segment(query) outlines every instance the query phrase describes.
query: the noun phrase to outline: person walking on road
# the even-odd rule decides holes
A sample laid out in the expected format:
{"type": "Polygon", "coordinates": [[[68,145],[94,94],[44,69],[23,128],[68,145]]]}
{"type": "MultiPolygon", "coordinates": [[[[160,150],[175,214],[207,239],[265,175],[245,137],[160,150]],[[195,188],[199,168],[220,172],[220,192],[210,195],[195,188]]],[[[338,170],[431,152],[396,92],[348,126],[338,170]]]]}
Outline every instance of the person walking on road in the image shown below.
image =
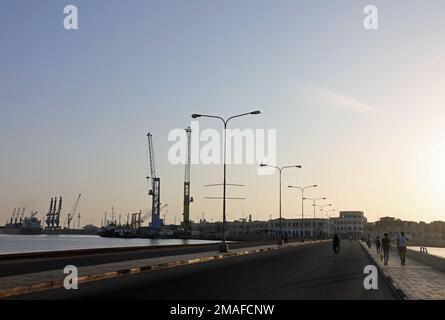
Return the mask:
{"type": "Polygon", "coordinates": [[[377,253],[378,255],[381,251],[381,243],[380,238],[378,235],[375,240],[376,247],[377,253]]]}
{"type": "Polygon", "coordinates": [[[388,266],[389,256],[390,251],[392,251],[391,247],[391,243],[387,233],[385,233],[383,237],[381,242],[383,251],[384,265],[387,266],[388,266]]]}
{"type": "Polygon", "coordinates": [[[371,236],[369,234],[366,241],[366,242],[369,249],[370,249],[372,244],[371,240],[371,236]]]}
{"type": "Polygon", "coordinates": [[[333,240],[333,250],[335,255],[339,253],[340,249],[340,239],[337,234],[335,234],[333,240]]]}
{"type": "Polygon", "coordinates": [[[398,243],[398,248],[402,266],[405,266],[406,257],[407,243],[407,238],[402,230],[398,243]]]}

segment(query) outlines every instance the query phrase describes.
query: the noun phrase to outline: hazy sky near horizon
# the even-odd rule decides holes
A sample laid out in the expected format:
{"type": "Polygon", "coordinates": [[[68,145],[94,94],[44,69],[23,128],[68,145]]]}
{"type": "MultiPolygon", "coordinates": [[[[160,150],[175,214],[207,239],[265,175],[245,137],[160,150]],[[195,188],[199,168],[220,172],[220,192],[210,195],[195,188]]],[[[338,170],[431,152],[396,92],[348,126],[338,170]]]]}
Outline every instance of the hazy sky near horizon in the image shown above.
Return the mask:
{"type": "MultiPolygon", "coordinates": [[[[182,219],[183,166],[169,165],[167,154],[172,143],[167,140],[170,130],[189,126],[192,112],[227,116],[260,108],[262,115],[237,119],[231,123],[232,128],[277,129],[278,165],[301,164],[303,168],[283,172],[283,216],[300,217],[300,194],[287,185],[320,185],[307,193],[308,197],[326,196],[336,210],[363,210],[370,221],[386,215],[417,221],[445,220],[445,41],[445,2],[441,0],[346,1],[280,0],[200,0],[125,1],[109,0],[34,1],[8,0],[0,2],[0,225],[11,215],[13,209],[22,205],[45,214],[51,197],[62,195],[64,200],[63,222],[78,193],[82,195],[79,209],[83,223],[99,224],[104,212],[110,212],[112,206],[122,215],[151,207],[151,200],[147,194],[147,131],[153,134],[163,203],[169,204],[166,214],[168,224],[182,219]],[[63,7],[70,3],[79,8],[79,30],[67,31],[63,28],[63,7]],[[363,7],[373,3],[379,10],[379,31],[368,31],[363,28],[363,7]]],[[[245,188],[229,189],[229,195],[247,197],[245,201],[229,201],[228,218],[233,220],[250,214],[260,220],[278,216],[278,176],[257,176],[255,165],[231,165],[228,169],[228,182],[246,184],[245,188]]],[[[207,219],[221,220],[221,202],[203,198],[220,195],[220,189],[203,187],[222,180],[222,165],[193,165],[192,170],[192,219],[198,220],[204,212],[207,219]]],[[[200,128],[221,128],[221,124],[211,119],[201,119],[200,128]]],[[[306,215],[312,217],[312,208],[306,203],[306,215]]]]}

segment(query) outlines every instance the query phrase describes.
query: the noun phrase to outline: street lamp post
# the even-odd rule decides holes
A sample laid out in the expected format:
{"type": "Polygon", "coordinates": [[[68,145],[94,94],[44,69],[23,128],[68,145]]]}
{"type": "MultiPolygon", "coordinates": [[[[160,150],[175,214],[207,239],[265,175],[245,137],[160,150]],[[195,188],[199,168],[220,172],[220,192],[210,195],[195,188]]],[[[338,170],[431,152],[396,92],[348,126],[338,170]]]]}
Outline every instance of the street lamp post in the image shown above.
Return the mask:
{"type": "Polygon", "coordinates": [[[279,172],[279,210],[280,230],[280,238],[278,244],[281,245],[283,244],[283,233],[282,214],[281,209],[282,205],[281,188],[282,182],[281,184],[282,176],[282,170],[290,168],[300,168],[303,166],[299,165],[288,166],[282,167],[272,166],[265,164],[260,164],[260,167],[269,167],[277,169],[279,172]]]}
{"type": "Polygon", "coordinates": [[[304,242],[305,235],[304,232],[304,197],[304,193],[305,189],[317,187],[319,185],[312,185],[310,186],[303,187],[295,186],[289,186],[289,188],[293,188],[300,189],[302,194],[302,231],[303,235],[302,240],[304,242]]]}
{"type": "Polygon", "coordinates": [[[314,222],[316,218],[316,206],[315,206],[317,201],[324,200],[326,200],[326,197],[321,197],[323,198],[303,198],[303,200],[308,200],[313,201],[313,206],[314,222]]]}
{"type": "Polygon", "coordinates": [[[323,209],[319,209],[323,212],[321,213],[325,213],[325,215],[329,218],[330,218],[329,214],[326,212],[333,212],[337,210],[333,209],[328,209],[330,210],[323,209]]]}
{"type": "Polygon", "coordinates": [[[240,117],[250,115],[258,115],[262,113],[258,110],[256,111],[250,112],[237,115],[229,117],[230,118],[225,119],[219,116],[210,115],[202,114],[193,114],[192,117],[194,119],[202,117],[213,118],[219,119],[223,122],[224,126],[224,135],[223,158],[223,219],[222,242],[220,246],[220,252],[228,252],[228,246],[226,242],[226,139],[227,125],[230,120],[240,117]]]}
{"type": "Polygon", "coordinates": [[[322,212],[322,216],[323,214],[323,212],[334,211],[335,211],[335,209],[331,210],[326,210],[323,208],[327,207],[331,207],[332,205],[333,204],[319,205],[314,205],[316,204],[313,205],[315,210],[315,207],[319,207],[321,212],[322,212]]]}

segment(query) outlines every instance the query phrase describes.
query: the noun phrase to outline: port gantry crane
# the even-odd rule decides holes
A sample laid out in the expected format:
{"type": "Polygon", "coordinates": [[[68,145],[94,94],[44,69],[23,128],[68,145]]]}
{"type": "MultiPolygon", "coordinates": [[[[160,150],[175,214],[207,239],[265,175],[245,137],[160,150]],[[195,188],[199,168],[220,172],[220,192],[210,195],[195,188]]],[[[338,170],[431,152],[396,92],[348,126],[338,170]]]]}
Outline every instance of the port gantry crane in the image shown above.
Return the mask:
{"type": "Polygon", "coordinates": [[[16,208],[14,208],[13,213],[10,219],[10,224],[13,224],[14,222],[15,217],[16,213],[16,208]]]}
{"type": "Polygon", "coordinates": [[[154,151],[152,134],[149,132],[147,135],[148,139],[150,175],[150,177],[147,176],[147,182],[150,183],[149,180],[151,177],[151,188],[149,191],[149,195],[152,196],[152,213],[151,230],[156,232],[161,229],[162,221],[160,218],[160,178],[157,176],[154,151]]]}
{"type": "Polygon", "coordinates": [[[183,223],[183,227],[186,232],[190,232],[191,228],[190,219],[190,203],[193,202],[193,197],[190,196],[190,178],[191,156],[191,131],[193,130],[189,127],[185,129],[187,136],[187,154],[185,166],[184,190],[184,202],[183,223]]]}

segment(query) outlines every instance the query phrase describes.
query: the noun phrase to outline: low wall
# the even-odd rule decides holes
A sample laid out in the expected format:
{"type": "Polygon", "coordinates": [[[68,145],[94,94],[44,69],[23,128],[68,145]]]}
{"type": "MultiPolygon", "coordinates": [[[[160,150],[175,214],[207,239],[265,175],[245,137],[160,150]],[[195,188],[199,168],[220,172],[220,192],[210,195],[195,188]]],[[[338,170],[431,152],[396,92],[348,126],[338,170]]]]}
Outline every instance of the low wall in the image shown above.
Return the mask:
{"type": "Polygon", "coordinates": [[[415,240],[409,239],[409,245],[411,246],[415,246],[434,247],[445,247],[445,240],[415,240]]]}
{"type": "Polygon", "coordinates": [[[440,257],[428,254],[418,252],[418,251],[411,250],[407,250],[407,256],[433,268],[438,270],[442,272],[445,272],[445,259],[440,257]]]}

